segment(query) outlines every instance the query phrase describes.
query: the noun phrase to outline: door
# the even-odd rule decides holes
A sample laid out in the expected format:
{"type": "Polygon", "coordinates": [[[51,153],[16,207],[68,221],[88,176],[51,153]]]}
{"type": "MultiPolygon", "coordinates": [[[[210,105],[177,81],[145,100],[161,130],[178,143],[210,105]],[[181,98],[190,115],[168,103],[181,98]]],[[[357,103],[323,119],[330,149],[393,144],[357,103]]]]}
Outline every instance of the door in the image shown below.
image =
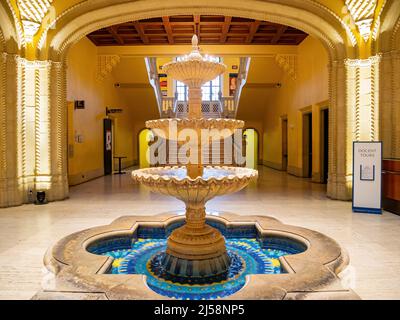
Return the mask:
{"type": "Polygon", "coordinates": [[[283,171],[287,171],[288,165],[288,120],[286,119],[282,119],[282,169],[283,171]]]}
{"type": "Polygon", "coordinates": [[[254,169],[256,169],[258,164],[258,132],[254,129],[249,129],[245,130],[244,134],[246,141],[246,167],[254,169]]]}
{"type": "Polygon", "coordinates": [[[112,120],[110,119],[104,119],[104,171],[104,175],[108,175],[112,174],[113,160],[113,135],[112,120]]]}
{"type": "Polygon", "coordinates": [[[303,173],[304,177],[308,178],[312,178],[312,113],[308,113],[303,115],[303,173]]]}
{"type": "Polygon", "coordinates": [[[326,109],[322,110],[322,128],[321,132],[322,136],[321,138],[322,144],[322,162],[321,160],[322,166],[322,182],[326,184],[328,181],[328,170],[329,148],[329,109],[326,109]]]}

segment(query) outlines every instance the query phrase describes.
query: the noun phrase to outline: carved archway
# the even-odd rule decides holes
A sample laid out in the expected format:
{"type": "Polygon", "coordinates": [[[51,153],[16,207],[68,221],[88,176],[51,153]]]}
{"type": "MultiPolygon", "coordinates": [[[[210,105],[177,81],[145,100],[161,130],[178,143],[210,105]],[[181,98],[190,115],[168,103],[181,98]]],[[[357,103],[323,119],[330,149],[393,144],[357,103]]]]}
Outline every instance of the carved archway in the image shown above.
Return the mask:
{"type": "MultiPolygon", "coordinates": [[[[346,59],[357,58],[358,51],[354,35],[335,13],[318,2],[310,0],[269,0],[261,1],[221,0],[217,2],[212,0],[171,0],[163,2],[162,9],[158,0],[133,1],[129,0],[100,0],[79,2],[57,15],[55,29],[44,28],[38,36],[38,55],[40,61],[25,61],[21,68],[22,72],[29,71],[38,85],[36,89],[38,117],[36,125],[45,130],[34,142],[35,163],[34,168],[35,176],[34,183],[47,189],[49,200],[59,200],[68,197],[67,167],[66,84],[66,57],[71,46],[89,33],[100,28],[132,20],[171,15],[194,14],[224,15],[270,21],[291,26],[304,31],[318,39],[327,50],[330,62],[329,66],[330,104],[330,150],[328,195],[333,198],[346,200],[351,197],[351,186],[352,168],[350,164],[351,158],[351,142],[354,137],[354,124],[356,116],[351,106],[353,102],[348,96],[348,89],[352,84],[346,81],[349,67],[346,59]],[[41,139],[45,139],[48,148],[41,148],[41,139]],[[347,151],[338,153],[339,147],[347,151]]],[[[23,146],[28,144],[23,134],[17,151],[22,162],[21,167],[26,168],[24,158],[28,152],[23,146]]],[[[18,184],[22,199],[26,201],[27,186],[31,181],[24,179],[24,173],[18,184]]],[[[20,86],[24,91],[26,79],[22,77],[20,86]]],[[[24,96],[25,91],[19,95],[24,96]]]]}
{"type": "Polygon", "coordinates": [[[13,21],[11,17],[12,15],[7,4],[5,1],[0,3],[0,207],[4,207],[21,204],[22,200],[18,188],[19,183],[18,178],[18,171],[19,167],[17,158],[18,132],[16,125],[18,117],[18,90],[17,77],[18,63],[19,59],[17,55],[19,50],[18,44],[19,40],[13,21]]]}
{"type": "Polygon", "coordinates": [[[348,38],[342,24],[335,14],[325,7],[312,1],[303,1],[301,6],[297,0],[288,0],[277,3],[273,1],[256,1],[252,0],[244,2],[239,0],[223,1],[214,2],[209,0],[187,1],[183,4],[180,0],[171,0],[164,3],[161,10],[158,1],[121,1],[117,4],[113,1],[104,1],[103,5],[95,7],[82,4],[64,15],[57,23],[56,31],[49,30],[47,48],[41,40],[41,58],[49,58],[54,61],[62,61],[68,51],[69,47],[91,32],[108,26],[129,21],[164,16],[187,14],[194,14],[227,15],[269,21],[289,25],[302,30],[319,39],[327,50],[332,61],[354,56],[356,51],[348,42],[348,38]],[[79,16],[75,11],[79,12],[79,16]]]}

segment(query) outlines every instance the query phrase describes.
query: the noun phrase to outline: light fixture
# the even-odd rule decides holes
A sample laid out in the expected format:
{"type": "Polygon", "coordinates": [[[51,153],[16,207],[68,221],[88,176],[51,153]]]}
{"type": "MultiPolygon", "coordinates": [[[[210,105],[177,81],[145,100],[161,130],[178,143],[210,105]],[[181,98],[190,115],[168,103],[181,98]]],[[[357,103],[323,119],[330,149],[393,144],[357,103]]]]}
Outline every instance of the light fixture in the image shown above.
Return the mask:
{"type": "Polygon", "coordinates": [[[38,205],[43,205],[48,203],[47,198],[46,200],[46,195],[45,191],[37,191],[36,195],[36,199],[35,204],[38,205]]]}

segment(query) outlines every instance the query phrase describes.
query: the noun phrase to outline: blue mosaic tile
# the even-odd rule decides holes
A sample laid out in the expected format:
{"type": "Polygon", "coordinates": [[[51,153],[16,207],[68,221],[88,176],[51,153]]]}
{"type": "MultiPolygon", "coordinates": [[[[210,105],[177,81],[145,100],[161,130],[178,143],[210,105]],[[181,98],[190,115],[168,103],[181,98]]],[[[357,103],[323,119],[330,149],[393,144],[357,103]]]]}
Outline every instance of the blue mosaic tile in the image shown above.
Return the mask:
{"type": "Polygon", "coordinates": [[[165,228],[146,227],[141,225],[133,237],[118,237],[102,239],[89,247],[88,251],[95,254],[110,256],[114,259],[109,274],[142,274],[147,276],[147,283],[150,288],[161,295],[172,298],[184,300],[195,300],[223,298],[233,294],[242,288],[246,282],[246,275],[255,274],[279,274],[284,272],[279,261],[279,257],[302,252],[306,250],[306,246],[292,239],[281,237],[262,237],[254,226],[250,225],[227,228],[223,223],[207,220],[208,225],[216,228],[225,236],[228,254],[233,262],[225,279],[209,284],[194,284],[174,282],[164,279],[157,270],[157,258],[165,253],[167,238],[173,230],[183,225],[183,221],[174,223],[165,228]]]}
{"type": "Polygon", "coordinates": [[[278,258],[289,253],[287,251],[274,249],[263,247],[259,241],[254,238],[237,238],[227,239],[227,250],[231,257],[235,256],[236,263],[232,264],[226,279],[220,282],[204,285],[183,284],[165,280],[157,276],[153,271],[150,264],[152,258],[164,252],[166,248],[166,239],[148,239],[140,238],[133,243],[130,249],[103,251],[103,254],[114,258],[110,273],[115,274],[142,274],[147,276],[147,283],[150,288],[156,292],[164,296],[177,299],[186,300],[216,299],[229,296],[241,289],[244,285],[246,281],[245,276],[251,274],[276,274],[283,273],[278,258]]]}

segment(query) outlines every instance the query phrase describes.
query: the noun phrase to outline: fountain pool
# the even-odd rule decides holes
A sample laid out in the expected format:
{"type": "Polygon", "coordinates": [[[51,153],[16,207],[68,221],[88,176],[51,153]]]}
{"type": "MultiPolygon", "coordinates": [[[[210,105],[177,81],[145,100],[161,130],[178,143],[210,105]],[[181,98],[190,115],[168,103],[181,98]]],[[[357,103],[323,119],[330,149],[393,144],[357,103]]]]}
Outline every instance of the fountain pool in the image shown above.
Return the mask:
{"type": "Polygon", "coordinates": [[[222,223],[208,222],[222,233],[226,240],[227,250],[231,263],[227,273],[212,279],[201,277],[194,278],[174,277],[165,272],[162,262],[167,246],[167,235],[179,226],[175,224],[165,232],[151,228],[139,228],[136,238],[114,238],[98,241],[86,249],[94,254],[111,257],[113,261],[106,274],[138,274],[145,275],[148,287],[155,292],[166,297],[184,300],[216,299],[230,296],[240,290],[246,283],[246,276],[253,274],[277,274],[286,273],[280,262],[279,257],[301,253],[307,249],[304,245],[289,239],[275,237],[260,237],[254,228],[238,229],[233,228],[228,234],[222,223]]]}
{"type": "Polygon", "coordinates": [[[206,226],[215,228],[223,237],[231,263],[225,279],[205,277],[184,277],[180,279],[168,272],[164,273],[161,255],[165,253],[166,239],[185,224],[185,218],[182,211],[175,211],[153,216],[122,216],[108,225],[86,229],[63,238],[47,251],[44,260],[46,267],[54,276],[52,281],[47,281],[42,291],[37,294],[35,299],[64,299],[65,295],[88,299],[107,299],[111,300],[142,299],[156,300],[169,298],[182,299],[311,299],[358,299],[353,291],[343,287],[339,276],[349,263],[346,251],[334,240],[318,232],[300,227],[287,225],[271,217],[263,216],[241,216],[226,212],[209,212],[206,217],[206,226]]]}

